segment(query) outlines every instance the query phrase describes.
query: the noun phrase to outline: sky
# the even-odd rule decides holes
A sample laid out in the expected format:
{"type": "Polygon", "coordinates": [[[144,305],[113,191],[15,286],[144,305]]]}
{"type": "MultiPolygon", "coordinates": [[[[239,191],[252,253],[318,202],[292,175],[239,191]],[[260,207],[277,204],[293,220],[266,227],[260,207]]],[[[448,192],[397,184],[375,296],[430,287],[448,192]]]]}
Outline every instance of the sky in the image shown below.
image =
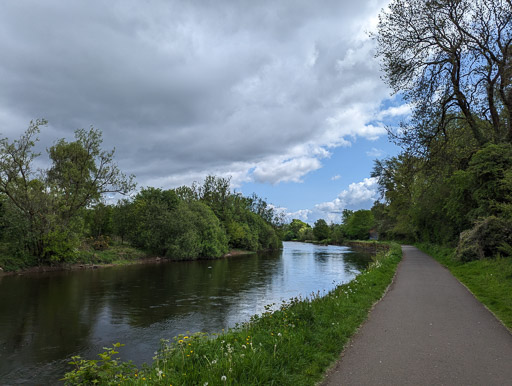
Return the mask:
{"type": "Polygon", "coordinates": [[[368,34],[376,28],[379,13],[388,0],[326,0],[318,2],[302,0],[212,0],[180,1],[176,0],[116,1],[7,0],[0,3],[0,135],[14,140],[23,133],[32,119],[45,118],[50,123],[41,130],[39,146],[44,149],[61,137],[72,141],[75,129],[94,127],[103,132],[103,149],[116,149],[115,159],[121,170],[135,176],[139,187],[151,186],[166,189],[202,181],[207,174],[231,178],[232,188],[246,195],[255,193],[291,217],[312,223],[319,218],[340,223],[342,209],[369,209],[378,197],[376,181],[370,177],[374,161],[397,154],[399,149],[387,141],[386,125],[395,125],[410,113],[409,107],[383,83],[379,61],[374,57],[375,43],[368,34]]]}

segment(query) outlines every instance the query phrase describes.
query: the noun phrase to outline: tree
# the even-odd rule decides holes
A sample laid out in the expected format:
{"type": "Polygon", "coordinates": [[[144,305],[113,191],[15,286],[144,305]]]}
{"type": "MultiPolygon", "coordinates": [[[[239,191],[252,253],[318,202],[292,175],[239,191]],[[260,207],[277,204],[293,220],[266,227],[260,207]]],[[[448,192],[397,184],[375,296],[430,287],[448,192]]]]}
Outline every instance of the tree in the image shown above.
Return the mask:
{"type": "Polygon", "coordinates": [[[365,240],[369,239],[369,232],[374,226],[374,218],[372,212],[369,210],[359,210],[354,212],[347,220],[347,221],[344,225],[345,234],[351,239],[365,240]]]}
{"type": "Polygon", "coordinates": [[[92,128],[88,131],[81,129],[75,132],[75,142],[66,142],[63,138],[48,150],[51,165],[48,169],[34,170],[34,160],[41,154],[33,152],[41,126],[47,125],[44,119],[31,122],[26,132],[17,140],[11,142],[6,138],[0,139],[0,193],[4,194],[27,222],[28,231],[23,236],[25,248],[41,262],[44,260],[57,261],[65,259],[67,255],[77,248],[77,234],[82,231],[83,222],[79,215],[81,210],[101,201],[102,195],[106,193],[118,193],[125,194],[134,188],[133,177],[126,177],[113,161],[114,150],[107,152],[101,150],[101,132],[92,128]]]}
{"type": "Polygon", "coordinates": [[[301,231],[301,230],[309,228],[310,226],[306,223],[298,219],[292,219],[292,220],[289,225],[288,223],[286,235],[286,240],[296,240],[300,239],[301,231]]]}
{"type": "Polygon", "coordinates": [[[61,219],[65,222],[74,217],[78,211],[100,201],[103,194],[108,193],[119,193],[126,194],[134,188],[133,177],[126,177],[113,161],[115,150],[108,151],[101,151],[102,140],[100,131],[93,128],[89,130],[80,129],[75,131],[75,141],[71,142],[61,139],[47,151],[53,164],[46,172],[46,184],[55,199],[56,208],[60,215],[61,219]]]}
{"type": "Polygon", "coordinates": [[[313,232],[314,235],[317,241],[318,240],[319,241],[328,239],[330,235],[330,229],[328,225],[324,219],[319,219],[314,223],[313,232]]]}
{"type": "Polygon", "coordinates": [[[434,139],[447,136],[446,128],[453,121],[462,121],[469,129],[480,146],[489,141],[495,142],[512,141],[512,8],[510,0],[393,0],[388,9],[380,14],[376,38],[378,45],[377,55],[381,58],[386,81],[396,93],[401,93],[413,107],[413,115],[410,124],[403,124],[401,130],[389,133],[409,151],[425,151],[434,139]]]}

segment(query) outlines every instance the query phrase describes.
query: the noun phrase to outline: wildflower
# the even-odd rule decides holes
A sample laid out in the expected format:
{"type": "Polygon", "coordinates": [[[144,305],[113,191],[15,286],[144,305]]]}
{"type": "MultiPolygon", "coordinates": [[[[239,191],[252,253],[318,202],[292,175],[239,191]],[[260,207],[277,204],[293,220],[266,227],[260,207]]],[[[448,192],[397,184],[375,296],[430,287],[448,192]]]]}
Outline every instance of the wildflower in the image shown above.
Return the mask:
{"type": "Polygon", "coordinates": [[[280,333],[278,333],[278,337],[281,337],[283,335],[280,333]]]}
{"type": "Polygon", "coordinates": [[[178,340],[179,345],[180,344],[184,343],[184,341],[182,340],[178,340]]]}
{"type": "Polygon", "coordinates": [[[214,360],[210,363],[215,364],[217,363],[217,360],[214,360]]]}
{"type": "Polygon", "coordinates": [[[208,382],[206,382],[202,385],[204,386],[208,386],[208,382]]]}
{"type": "Polygon", "coordinates": [[[224,374],[222,377],[221,375],[221,381],[226,382],[227,378],[224,374]]]}
{"type": "Polygon", "coordinates": [[[184,336],[184,338],[185,340],[189,338],[188,336],[184,336]]]}

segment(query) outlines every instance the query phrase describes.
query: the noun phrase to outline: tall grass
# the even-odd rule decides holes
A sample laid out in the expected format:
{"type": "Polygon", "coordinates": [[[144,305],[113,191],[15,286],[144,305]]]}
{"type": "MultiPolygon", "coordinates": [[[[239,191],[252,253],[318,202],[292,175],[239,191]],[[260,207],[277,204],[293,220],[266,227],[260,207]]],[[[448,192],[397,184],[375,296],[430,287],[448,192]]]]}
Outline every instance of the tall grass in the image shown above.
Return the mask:
{"type": "Polygon", "coordinates": [[[314,294],[307,298],[295,298],[283,303],[276,310],[274,305],[270,305],[263,314],[255,316],[248,322],[219,335],[193,334],[181,335],[170,341],[162,341],[161,347],[155,352],[152,365],[139,368],[116,358],[121,345],[117,344],[103,353],[98,360],[85,360],[79,357],[72,358],[75,369],[66,374],[64,380],[69,384],[89,384],[95,382],[102,384],[151,384],[174,385],[312,385],[319,381],[328,367],[338,358],[345,344],[365,319],[374,303],[379,300],[393,278],[396,267],[401,258],[401,247],[393,243],[390,250],[377,256],[369,267],[349,283],[338,286],[326,295],[314,294]]]}

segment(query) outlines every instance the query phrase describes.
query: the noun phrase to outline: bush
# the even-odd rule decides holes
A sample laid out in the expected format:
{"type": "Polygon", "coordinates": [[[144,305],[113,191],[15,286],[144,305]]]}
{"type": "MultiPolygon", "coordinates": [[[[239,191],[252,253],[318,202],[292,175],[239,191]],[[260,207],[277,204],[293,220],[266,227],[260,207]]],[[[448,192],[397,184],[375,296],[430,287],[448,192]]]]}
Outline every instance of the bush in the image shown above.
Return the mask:
{"type": "Polygon", "coordinates": [[[96,238],[90,238],[90,243],[93,249],[99,251],[107,250],[109,247],[110,241],[110,237],[102,235],[101,235],[96,238]]]}
{"type": "Polygon", "coordinates": [[[494,216],[490,216],[482,220],[477,221],[475,225],[472,229],[466,230],[461,233],[455,256],[460,260],[465,262],[470,261],[493,257],[501,250],[505,254],[509,255],[510,247],[512,243],[512,225],[511,221],[500,218],[494,216]]]}

